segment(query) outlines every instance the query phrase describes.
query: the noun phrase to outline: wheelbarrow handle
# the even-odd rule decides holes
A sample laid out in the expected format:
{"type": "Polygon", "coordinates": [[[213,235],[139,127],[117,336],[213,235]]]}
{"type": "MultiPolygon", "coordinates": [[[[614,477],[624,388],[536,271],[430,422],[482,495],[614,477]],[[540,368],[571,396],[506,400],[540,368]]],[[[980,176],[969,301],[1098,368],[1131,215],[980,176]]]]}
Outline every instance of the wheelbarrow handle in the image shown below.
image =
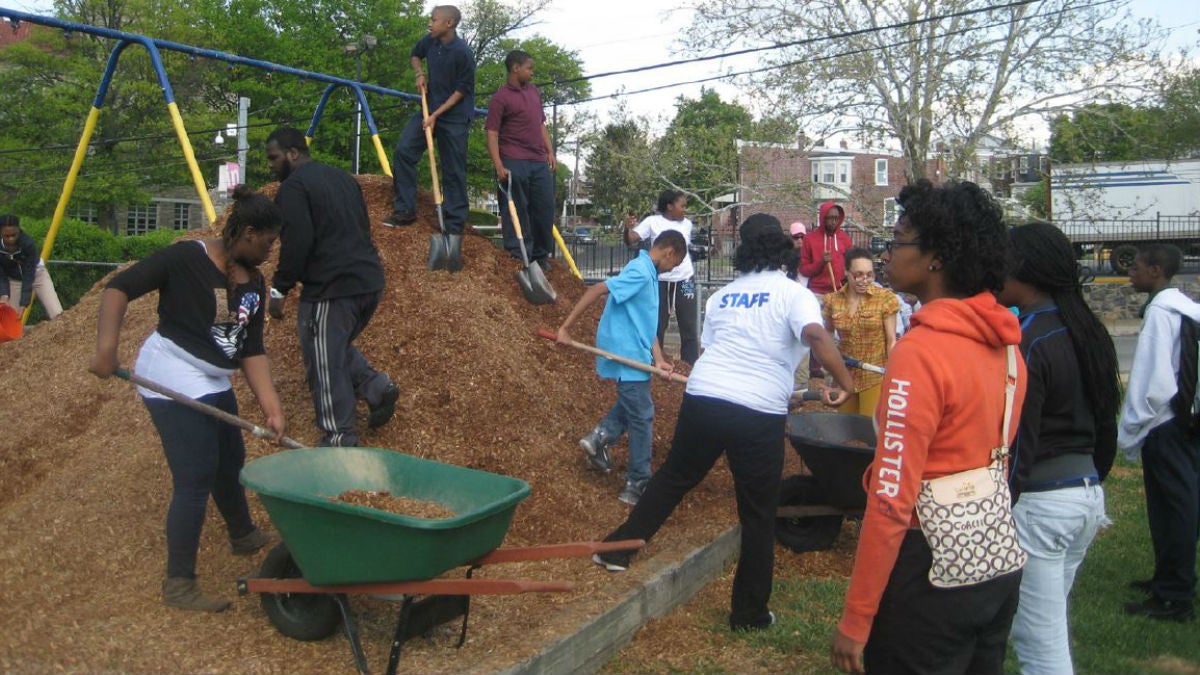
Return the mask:
{"type": "Polygon", "coordinates": [[[872,373],[882,374],[886,371],[883,367],[869,363],[865,363],[857,359],[850,357],[843,357],[843,360],[846,366],[860,369],[872,373]]]}
{"type": "MultiPolygon", "coordinates": [[[[666,376],[672,381],[686,384],[688,380],[686,376],[672,372],[668,374],[666,370],[634,360],[623,357],[587,344],[572,340],[564,344],[614,361],[633,368],[661,376],[666,376]]],[[[538,329],[535,335],[557,343],[557,333],[547,329],[538,329]]]]}
{"type": "MultiPolygon", "coordinates": [[[[156,382],[140,376],[124,368],[117,368],[114,374],[118,377],[149,390],[159,393],[183,405],[203,413],[217,418],[227,423],[247,431],[256,437],[271,440],[275,439],[275,433],[269,429],[260,426],[234,415],[170,389],[156,382]]],[[[280,444],[291,449],[307,447],[295,440],[285,436],[280,440],[280,444]]]]}

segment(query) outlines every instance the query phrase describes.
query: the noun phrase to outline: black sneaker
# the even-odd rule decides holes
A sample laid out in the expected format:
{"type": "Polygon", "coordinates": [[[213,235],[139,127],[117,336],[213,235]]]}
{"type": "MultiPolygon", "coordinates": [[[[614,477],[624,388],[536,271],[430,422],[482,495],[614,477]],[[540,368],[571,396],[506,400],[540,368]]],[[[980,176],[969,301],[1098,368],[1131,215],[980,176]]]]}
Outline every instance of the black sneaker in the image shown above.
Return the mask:
{"type": "Polygon", "coordinates": [[[542,258],[535,261],[533,261],[537,263],[544,273],[550,272],[552,268],[552,264],[550,258],[546,258],[542,258]]]}
{"type": "Polygon", "coordinates": [[[394,212],[383,221],[383,225],[390,227],[403,227],[412,225],[416,222],[416,218],[413,213],[401,212],[394,212]]]}
{"type": "Polygon", "coordinates": [[[591,467],[602,473],[608,473],[612,470],[611,459],[608,448],[611,443],[605,436],[598,425],[584,437],[579,440],[579,447],[584,450],[591,467]]]}
{"type": "Polygon", "coordinates": [[[610,572],[619,572],[627,570],[630,564],[631,556],[630,552],[620,551],[603,553],[597,553],[592,556],[592,561],[606,570],[610,572]]]}
{"type": "Polygon", "coordinates": [[[1132,615],[1138,615],[1157,620],[1187,622],[1194,619],[1194,609],[1191,600],[1168,600],[1153,596],[1144,601],[1124,604],[1124,613],[1132,615]]]}
{"type": "Polygon", "coordinates": [[[369,406],[368,427],[374,429],[386,423],[394,416],[396,404],[398,400],[400,392],[398,385],[393,382],[388,385],[384,392],[378,405],[373,406],[369,406]]]}

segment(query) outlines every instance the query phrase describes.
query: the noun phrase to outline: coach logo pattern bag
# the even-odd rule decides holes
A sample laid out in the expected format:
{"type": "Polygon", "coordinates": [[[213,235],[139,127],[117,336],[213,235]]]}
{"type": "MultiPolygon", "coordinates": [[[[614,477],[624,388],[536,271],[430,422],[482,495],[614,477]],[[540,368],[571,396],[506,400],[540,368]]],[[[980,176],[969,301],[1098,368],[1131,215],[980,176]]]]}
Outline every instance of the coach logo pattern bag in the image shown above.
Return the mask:
{"type": "Polygon", "coordinates": [[[1005,459],[1008,455],[1008,438],[1016,387],[1017,367],[1015,346],[1008,346],[1007,351],[1007,366],[1005,408],[1000,446],[993,448],[990,465],[922,482],[917,499],[918,516],[925,537],[932,552],[929,580],[934,587],[950,588],[974,585],[1021,569],[1028,558],[1019,545],[1013,516],[1011,495],[1005,475],[1005,459]]]}

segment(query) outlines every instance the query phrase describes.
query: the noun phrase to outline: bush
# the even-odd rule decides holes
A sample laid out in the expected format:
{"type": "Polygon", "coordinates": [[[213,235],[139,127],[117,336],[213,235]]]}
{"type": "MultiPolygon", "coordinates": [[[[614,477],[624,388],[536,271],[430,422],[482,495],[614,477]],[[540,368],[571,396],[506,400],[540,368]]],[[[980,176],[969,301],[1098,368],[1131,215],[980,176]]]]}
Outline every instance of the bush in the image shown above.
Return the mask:
{"type": "Polygon", "coordinates": [[[148,256],[156,251],[173,243],[180,233],[170,229],[162,229],[139,235],[117,237],[123,250],[123,260],[139,260],[148,256]]]}
{"type": "MultiPolygon", "coordinates": [[[[94,225],[71,219],[65,219],[59,228],[51,255],[52,260],[106,263],[116,263],[143,258],[172,243],[179,233],[173,230],[156,230],[143,235],[118,237],[94,225]]],[[[50,265],[48,267],[63,309],[71,307],[99,281],[113,269],[111,265],[50,265]]],[[[21,219],[22,228],[38,242],[39,248],[43,245],[50,225],[50,219],[21,219]]],[[[45,319],[44,309],[36,301],[30,317],[31,324],[45,319]]]]}

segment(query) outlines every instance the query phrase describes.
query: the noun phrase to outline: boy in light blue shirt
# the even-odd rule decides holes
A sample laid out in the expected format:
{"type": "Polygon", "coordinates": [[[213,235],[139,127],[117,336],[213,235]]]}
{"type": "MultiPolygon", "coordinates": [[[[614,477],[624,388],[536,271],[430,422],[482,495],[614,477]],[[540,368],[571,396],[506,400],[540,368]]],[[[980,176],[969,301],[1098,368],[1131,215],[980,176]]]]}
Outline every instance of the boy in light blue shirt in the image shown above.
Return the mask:
{"type": "MultiPolygon", "coordinates": [[[[588,288],[557,331],[558,342],[571,342],[568,329],[585,310],[599,298],[608,296],[597,332],[597,348],[671,372],[673,365],[665,360],[656,336],[659,310],[658,276],[679,266],[687,254],[686,240],[680,232],[668,231],[659,235],[648,252],[643,250],[614,277],[588,288]]],[[[604,357],[597,357],[597,372],[600,377],[617,381],[617,402],[596,427],[579,442],[593,468],[604,473],[611,471],[609,447],[628,431],[630,456],[624,488],[618,498],[626,504],[636,505],[651,475],[650,464],[654,408],[650,393],[650,374],[604,357]]]]}

